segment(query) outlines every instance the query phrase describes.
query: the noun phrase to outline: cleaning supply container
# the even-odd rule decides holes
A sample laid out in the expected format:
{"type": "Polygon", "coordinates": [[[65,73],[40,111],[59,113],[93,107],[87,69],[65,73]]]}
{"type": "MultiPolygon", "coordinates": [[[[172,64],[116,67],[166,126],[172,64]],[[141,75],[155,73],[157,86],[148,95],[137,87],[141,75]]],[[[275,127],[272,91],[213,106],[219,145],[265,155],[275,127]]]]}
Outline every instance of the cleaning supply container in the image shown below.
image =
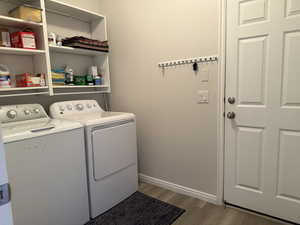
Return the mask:
{"type": "Polygon", "coordinates": [[[11,88],[11,81],[10,72],[7,66],[5,65],[1,65],[0,63],[0,88],[11,88]]]}

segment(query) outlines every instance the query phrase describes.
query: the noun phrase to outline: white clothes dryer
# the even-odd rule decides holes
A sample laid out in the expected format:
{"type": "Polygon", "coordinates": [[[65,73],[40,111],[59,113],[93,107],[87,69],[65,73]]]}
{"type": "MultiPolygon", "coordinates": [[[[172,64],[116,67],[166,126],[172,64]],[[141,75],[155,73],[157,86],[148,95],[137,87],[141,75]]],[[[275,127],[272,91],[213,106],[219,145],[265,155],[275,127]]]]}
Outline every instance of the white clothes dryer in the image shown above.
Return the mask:
{"type": "Polygon", "coordinates": [[[86,148],[88,171],[88,180],[90,207],[90,214],[92,219],[108,210],[137,191],[138,187],[137,160],[137,150],[136,127],[135,115],[130,113],[106,112],[102,110],[96,100],[84,100],[82,101],[71,101],[54,103],[50,108],[50,115],[54,118],[58,118],[67,119],[80,122],[85,126],[85,132],[86,148]]]}

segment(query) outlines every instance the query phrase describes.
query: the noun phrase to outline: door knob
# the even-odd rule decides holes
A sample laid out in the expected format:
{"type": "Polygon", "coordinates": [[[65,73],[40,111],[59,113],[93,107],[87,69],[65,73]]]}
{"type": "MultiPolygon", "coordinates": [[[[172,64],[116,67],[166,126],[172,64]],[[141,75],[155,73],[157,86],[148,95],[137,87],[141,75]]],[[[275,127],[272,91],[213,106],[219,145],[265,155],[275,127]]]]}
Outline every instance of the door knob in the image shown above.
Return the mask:
{"type": "Polygon", "coordinates": [[[235,98],[233,97],[229,97],[228,99],[228,103],[231,104],[235,104],[235,98]]]}
{"type": "Polygon", "coordinates": [[[230,119],[235,119],[236,115],[234,112],[228,112],[227,114],[227,118],[230,119]]]}

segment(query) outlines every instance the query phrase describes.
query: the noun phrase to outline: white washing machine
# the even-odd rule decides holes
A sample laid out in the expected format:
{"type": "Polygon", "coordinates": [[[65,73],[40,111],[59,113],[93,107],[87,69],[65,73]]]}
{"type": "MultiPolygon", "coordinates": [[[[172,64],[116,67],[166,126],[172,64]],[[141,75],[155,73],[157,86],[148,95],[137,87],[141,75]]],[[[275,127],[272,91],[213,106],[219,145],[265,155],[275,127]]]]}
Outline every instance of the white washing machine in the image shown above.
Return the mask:
{"type": "Polygon", "coordinates": [[[90,205],[90,213],[92,218],[94,218],[111,208],[137,191],[138,186],[137,163],[137,148],[135,115],[130,113],[104,112],[95,100],[84,100],[82,101],[74,101],[54,103],[50,108],[50,113],[53,118],[62,118],[80,122],[85,125],[86,148],[88,171],[88,181],[90,205]]]}
{"type": "Polygon", "coordinates": [[[14,225],[82,225],[89,220],[89,211],[85,156],[84,133],[83,127],[80,123],[76,122],[60,120],[53,120],[49,118],[41,105],[35,104],[24,105],[0,106],[0,120],[2,123],[2,128],[11,192],[11,199],[13,211],[14,225]]]}

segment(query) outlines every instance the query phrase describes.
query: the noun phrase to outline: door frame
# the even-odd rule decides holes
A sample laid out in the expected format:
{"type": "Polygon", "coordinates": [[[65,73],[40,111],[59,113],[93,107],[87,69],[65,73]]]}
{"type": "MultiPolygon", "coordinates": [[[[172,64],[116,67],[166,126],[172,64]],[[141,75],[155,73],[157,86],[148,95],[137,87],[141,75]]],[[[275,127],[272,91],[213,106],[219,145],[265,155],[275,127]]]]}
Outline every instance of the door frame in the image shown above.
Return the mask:
{"type": "Polygon", "coordinates": [[[219,5],[219,23],[218,46],[219,57],[218,72],[218,112],[217,119],[218,123],[217,132],[218,130],[217,139],[218,139],[217,144],[217,200],[217,204],[222,205],[224,204],[224,188],[225,156],[225,114],[226,80],[226,28],[227,0],[220,0],[219,5]]]}

